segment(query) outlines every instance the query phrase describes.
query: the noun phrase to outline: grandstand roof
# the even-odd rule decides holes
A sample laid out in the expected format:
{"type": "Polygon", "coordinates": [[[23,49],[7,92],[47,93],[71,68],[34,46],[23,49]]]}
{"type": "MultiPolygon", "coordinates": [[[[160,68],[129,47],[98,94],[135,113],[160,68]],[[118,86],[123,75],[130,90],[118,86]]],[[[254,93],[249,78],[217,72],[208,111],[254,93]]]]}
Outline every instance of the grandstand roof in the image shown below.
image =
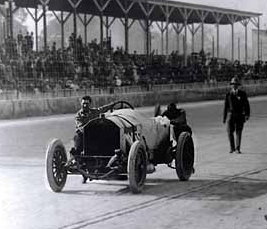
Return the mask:
{"type": "MultiPolygon", "coordinates": [[[[149,20],[156,21],[166,21],[164,11],[167,12],[167,7],[170,11],[169,22],[181,23],[185,22],[186,12],[188,13],[187,23],[201,23],[201,15],[205,18],[204,22],[208,24],[214,24],[217,22],[220,24],[229,24],[251,18],[260,16],[263,14],[258,13],[236,10],[188,3],[166,0],[49,0],[45,0],[48,1],[49,10],[56,11],[62,11],[71,12],[74,10],[69,2],[80,2],[77,12],[79,13],[95,15],[100,15],[102,10],[103,15],[112,17],[121,18],[125,17],[125,9],[129,8],[128,17],[134,19],[146,19],[149,14],[149,20]]],[[[35,8],[40,4],[41,0],[14,0],[16,6],[24,8],[35,8]]],[[[0,0],[0,4],[4,4],[5,0],[0,0]]]]}

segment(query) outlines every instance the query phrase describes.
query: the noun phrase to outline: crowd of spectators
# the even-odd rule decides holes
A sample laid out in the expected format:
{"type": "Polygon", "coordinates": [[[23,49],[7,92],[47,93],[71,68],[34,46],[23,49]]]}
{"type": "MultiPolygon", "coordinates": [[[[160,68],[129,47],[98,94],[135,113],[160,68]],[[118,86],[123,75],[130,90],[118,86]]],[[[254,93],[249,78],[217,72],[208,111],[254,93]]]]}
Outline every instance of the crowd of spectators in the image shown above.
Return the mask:
{"type": "Polygon", "coordinates": [[[203,82],[211,83],[228,80],[235,75],[239,75],[239,77],[249,79],[266,78],[267,74],[267,63],[261,61],[254,64],[256,65],[244,65],[237,61],[233,63],[225,59],[212,58],[202,51],[198,53],[192,53],[188,58],[187,67],[184,63],[184,57],[177,52],[174,51],[167,57],[163,55],[155,55],[153,50],[150,56],[143,55],[139,55],[135,50],[133,54],[127,54],[121,46],[114,49],[111,45],[111,38],[104,39],[103,49],[95,39],[85,45],[81,37],[71,33],[68,46],[64,49],[58,48],[56,42],[45,50],[37,52],[33,50],[33,33],[28,33],[23,35],[20,31],[16,39],[6,38],[5,42],[0,48],[0,88],[9,90],[16,89],[22,91],[38,91],[43,92],[51,90],[56,90],[70,88],[75,90],[93,87],[103,87],[112,86],[117,87],[127,85],[146,85],[180,83],[203,82]]]}

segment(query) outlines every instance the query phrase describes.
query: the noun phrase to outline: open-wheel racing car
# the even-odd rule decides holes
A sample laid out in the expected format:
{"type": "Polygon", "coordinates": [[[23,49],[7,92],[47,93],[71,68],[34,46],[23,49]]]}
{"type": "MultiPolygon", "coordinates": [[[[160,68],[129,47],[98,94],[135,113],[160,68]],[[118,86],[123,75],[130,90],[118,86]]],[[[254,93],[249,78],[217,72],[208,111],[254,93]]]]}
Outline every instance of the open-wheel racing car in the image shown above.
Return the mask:
{"type": "Polygon", "coordinates": [[[194,146],[191,129],[186,122],[178,127],[180,133],[176,137],[176,142],[175,146],[172,144],[170,120],[159,115],[159,109],[156,109],[158,114],[154,117],[150,117],[135,109],[128,102],[122,101],[117,101],[109,112],[102,114],[97,118],[90,121],[83,127],[84,139],[84,149],[82,153],[74,157],[69,156],[62,142],[55,138],[48,146],[46,152],[46,178],[52,191],[59,192],[64,188],[68,175],[72,174],[82,175],[84,183],[88,180],[106,179],[118,179],[128,177],[129,186],[132,193],[138,193],[142,191],[145,183],[147,173],[151,173],[155,171],[154,166],[161,164],[166,164],[171,168],[175,169],[178,177],[182,181],[187,181],[194,172],[194,146]]]}

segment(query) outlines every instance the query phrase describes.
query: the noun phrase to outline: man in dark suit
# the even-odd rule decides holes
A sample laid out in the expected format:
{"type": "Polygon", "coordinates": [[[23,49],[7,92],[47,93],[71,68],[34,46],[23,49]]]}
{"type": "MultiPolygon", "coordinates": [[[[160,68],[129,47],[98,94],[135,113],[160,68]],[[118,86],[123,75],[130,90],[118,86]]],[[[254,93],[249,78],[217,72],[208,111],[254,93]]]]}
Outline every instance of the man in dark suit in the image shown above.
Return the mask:
{"type": "Polygon", "coordinates": [[[250,115],[250,107],[246,92],[240,89],[241,84],[238,78],[234,77],[231,81],[230,86],[231,84],[231,90],[226,94],[225,101],[223,119],[223,123],[227,123],[227,131],[230,144],[230,153],[236,152],[237,153],[241,153],[240,149],[241,145],[242,129],[243,131],[244,123],[249,119],[250,115]],[[236,134],[236,141],[235,143],[234,135],[234,131],[236,134]]]}

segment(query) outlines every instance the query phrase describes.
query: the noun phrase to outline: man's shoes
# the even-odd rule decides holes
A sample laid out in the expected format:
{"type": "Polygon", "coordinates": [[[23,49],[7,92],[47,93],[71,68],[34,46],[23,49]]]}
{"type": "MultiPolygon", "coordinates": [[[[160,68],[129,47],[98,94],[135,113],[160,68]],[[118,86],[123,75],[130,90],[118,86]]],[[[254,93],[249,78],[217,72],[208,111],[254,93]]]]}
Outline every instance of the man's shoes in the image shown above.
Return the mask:
{"type": "Polygon", "coordinates": [[[229,153],[230,153],[230,154],[234,152],[232,149],[229,153]]]}
{"type": "Polygon", "coordinates": [[[238,154],[241,154],[241,151],[239,150],[234,151],[238,154]]]}

